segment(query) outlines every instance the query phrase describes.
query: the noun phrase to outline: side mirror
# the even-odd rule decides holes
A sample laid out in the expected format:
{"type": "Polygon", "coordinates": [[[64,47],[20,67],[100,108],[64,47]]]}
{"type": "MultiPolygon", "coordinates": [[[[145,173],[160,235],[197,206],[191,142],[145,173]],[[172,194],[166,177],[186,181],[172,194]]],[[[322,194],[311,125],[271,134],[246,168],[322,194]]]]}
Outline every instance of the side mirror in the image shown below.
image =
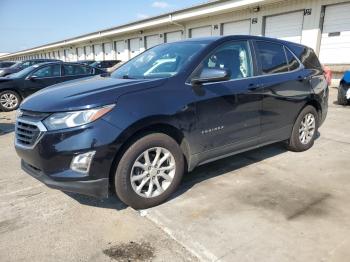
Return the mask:
{"type": "Polygon", "coordinates": [[[204,83],[217,82],[230,80],[231,76],[231,72],[230,71],[225,69],[210,68],[207,68],[203,69],[199,77],[196,77],[191,80],[191,83],[194,85],[199,85],[204,83]]]}
{"type": "Polygon", "coordinates": [[[27,78],[27,79],[31,81],[35,81],[38,77],[34,75],[32,75],[27,78]]]}

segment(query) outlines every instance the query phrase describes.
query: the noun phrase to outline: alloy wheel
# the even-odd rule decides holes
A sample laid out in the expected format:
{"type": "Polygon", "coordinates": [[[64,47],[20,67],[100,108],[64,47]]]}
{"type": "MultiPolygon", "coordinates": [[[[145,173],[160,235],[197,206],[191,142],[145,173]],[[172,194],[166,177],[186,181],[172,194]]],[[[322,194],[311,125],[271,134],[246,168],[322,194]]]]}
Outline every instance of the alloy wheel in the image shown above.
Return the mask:
{"type": "Polygon", "coordinates": [[[312,139],[314,135],[316,126],[316,122],[315,117],[312,113],[309,113],[305,115],[301,122],[299,129],[299,139],[301,143],[305,145],[309,143],[312,139]]]}
{"type": "Polygon", "coordinates": [[[18,99],[15,94],[9,93],[3,93],[0,98],[0,104],[1,104],[3,108],[5,108],[9,110],[15,109],[18,105],[18,99]]]}
{"type": "Polygon", "coordinates": [[[131,170],[130,179],[133,190],[140,196],[146,198],[152,198],[161,195],[171,184],[175,175],[176,167],[175,161],[174,157],[169,150],[161,147],[155,147],[146,150],[136,159],[131,170]]]}

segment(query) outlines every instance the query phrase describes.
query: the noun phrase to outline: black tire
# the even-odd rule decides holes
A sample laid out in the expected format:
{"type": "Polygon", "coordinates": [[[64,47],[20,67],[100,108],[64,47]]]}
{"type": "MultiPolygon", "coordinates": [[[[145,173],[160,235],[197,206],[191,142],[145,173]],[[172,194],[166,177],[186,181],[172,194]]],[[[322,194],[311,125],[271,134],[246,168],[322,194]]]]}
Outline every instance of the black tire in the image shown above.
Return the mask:
{"type": "Polygon", "coordinates": [[[342,86],[339,86],[338,91],[337,101],[339,105],[347,105],[348,103],[348,102],[345,96],[342,91],[342,86]]]}
{"type": "Polygon", "coordinates": [[[143,136],[130,145],[121,158],[118,165],[115,175],[115,188],[117,196],[126,204],[136,209],[143,209],[152,207],[162,203],[176,190],[180,183],[184,172],[184,156],[177,142],[173,138],[161,133],[154,133],[143,136]],[[173,177],[172,181],[166,190],[162,193],[160,195],[149,198],[141,196],[134,191],[131,181],[131,174],[133,165],[143,152],[149,149],[155,148],[157,147],[161,147],[169,151],[172,155],[175,162],[175,174],[173,177]]]}
{"type": "Polygon", "coordinates": [[[300,152],[305,151],[309,149],[313,146],[317,134],[319,122],[317,110],[312,106],[308,105],[301,111],[294,124],[291,136],[288,142],[287,147],[288,150],[296,152],[300,152]],[[315,124],[315,128],[314,133],[311,139],[308,143],[302,143],[300,138],[299,129],[304,118],[307,114],[312,114],[314,117],[315,124]]]}
{"type": "Polygon", "coordinates": [[[21,98],[19,94],[14,91],[9,90],[5,90],[0,92],[0,110],[5,112],[9,112],[18,109],[19,106],[21,102],[21,98]],[[5,106],[7,105],[3,103],[3,98],[4,100],[6,95],[7,95],[11,97],[15,97],[16,101],[16,103],[13,107],[5,106]]]}

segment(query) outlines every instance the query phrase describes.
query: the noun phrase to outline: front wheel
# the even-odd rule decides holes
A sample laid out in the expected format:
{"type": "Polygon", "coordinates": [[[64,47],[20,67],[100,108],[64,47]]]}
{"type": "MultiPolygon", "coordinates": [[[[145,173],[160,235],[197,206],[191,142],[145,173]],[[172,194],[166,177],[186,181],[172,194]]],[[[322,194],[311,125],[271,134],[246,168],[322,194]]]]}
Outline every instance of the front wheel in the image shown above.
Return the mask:
{"type": "Polygon", "coordinates": [[[184,171],[184,157],[178,144],[174,139],[164,134],[156,133],[144,136],[133,143],[125,152],[119,162],[115,176],[115,187],[117,196],[126,204],[136,209],[142,209],[152,207],[162,203],[176,190],[181,181],[184,171]]]}
{"type": "Polygon", "coordinates": [[[312,147],[317,134],[318,126],[318,114],[316,110],[313,106],[306,106],[300,113],[294,124],[291,136],[288,142],[287,148],[292,151],[297,152],[305,151],[312,147]]]}
{"type": "Polygon", "coordinates": [[[15,110],[19,107],[21,101],[21,97],[16,92],[8,90],[7,90],[0,92],[0,110],[7,112],[15,110]]]}

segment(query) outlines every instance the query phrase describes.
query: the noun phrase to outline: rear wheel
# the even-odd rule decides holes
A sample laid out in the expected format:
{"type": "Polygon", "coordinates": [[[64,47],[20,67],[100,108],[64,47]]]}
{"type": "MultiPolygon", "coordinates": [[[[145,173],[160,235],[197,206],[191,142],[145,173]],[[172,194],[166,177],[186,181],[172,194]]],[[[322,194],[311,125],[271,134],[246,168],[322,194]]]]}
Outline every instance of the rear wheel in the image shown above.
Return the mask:
{"type": "Polygon", "coordinates": [[[16,92],[8,90],[6,90],[1,92],[0,93],[0,109],[3,111],[7,112],[15,110],[19,107],[21,101],[21,97],[16,92]]]}
{"type": "Polygon", "coordinates": [[[119,162],[115,176],[115,186],[118,197],[125,203],[136,209],[143,209],[158,205],[165,201],[176,189],[180,183],[184,172],[184,158],[181,149],[175,140],[165,134],[158,133],[147,135],[139,139],[130,146],[125,152],[119,162]]]}
{"type": "Polygon", "coordinates": [[[291,136],[288,142],[288,149],[292,151],[299,152],[307,150],[312,147],[317,134],[318,126],[318,114],[316,110],[313,106],[306,106],[300,113],[294,124],[291,136]]]}

